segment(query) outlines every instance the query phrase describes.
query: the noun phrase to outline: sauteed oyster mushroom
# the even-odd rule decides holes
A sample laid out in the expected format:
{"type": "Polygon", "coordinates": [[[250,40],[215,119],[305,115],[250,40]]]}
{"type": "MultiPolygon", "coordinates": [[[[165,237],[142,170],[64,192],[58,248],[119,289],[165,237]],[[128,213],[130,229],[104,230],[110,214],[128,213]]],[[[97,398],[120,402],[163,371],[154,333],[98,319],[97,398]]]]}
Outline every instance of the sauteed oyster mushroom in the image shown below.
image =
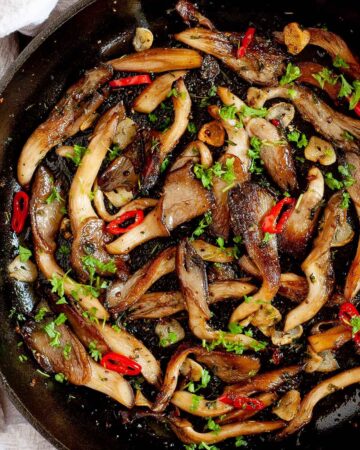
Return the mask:
{"type": "Polygon", "coordinates": [[[44,122],[27,138],[18,161],[19,192],[14,195],[11,225],[19,244],[7,270],[11,283],[33,283],[38,301],[17,328],[29,352],[21,361],[30,364],[30,356],[55,380],[88,387],[112,398],[111,408],[130,420],[154,416],[188,449],[220,449],[222,441],[236,439],[235,446],[246,445],[246,436],[264,435],[260,439],[285,439],[310,423],[317,403],[335,391],[359,383],[360,321],[360,249],[355,250],[360,214],[360,65],[354,50],[333,32],[292,22],[266,35],[254,25],[234,31],[221,28],[188,0],[179,0],[169,14],[179,14],[185,25],[162,47],[157,30],[136,27],[129,52],[98,64],[67,90],[44,122]],[[320,47],[331,57],[307,59],[307,46],[320,47]]]}

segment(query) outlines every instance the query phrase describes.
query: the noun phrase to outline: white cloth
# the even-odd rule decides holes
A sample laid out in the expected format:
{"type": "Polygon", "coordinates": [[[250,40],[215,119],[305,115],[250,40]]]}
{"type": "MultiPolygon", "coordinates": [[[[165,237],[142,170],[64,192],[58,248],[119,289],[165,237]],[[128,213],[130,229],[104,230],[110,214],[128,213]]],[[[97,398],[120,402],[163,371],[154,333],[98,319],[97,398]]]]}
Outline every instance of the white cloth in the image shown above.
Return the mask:
{"type": "Polygon", "coordinates": [[[46,19],[55,17],[77,1],[78,0],[0,0],[0,79],[2,78],[10,64],[15,60],[18,54],[18,46],[16,36],[14,32],[18,31],[28,36],[34,36],[45,27],[47,23],[46,19]]]}
{"type": "MultiPolygon", "coordinates": [[[[60,13],[76,2],[76,0],[0,0],[0,80],[9,66],[17,57],[19,50],[16,34],[16,30],[28,36],[34,36],[46,26],[46,19],[55,17],[60,13]]],[[[0,385],[0,450],[55,450],[53,446],[42,437],[13,406],[0,385]]]]}

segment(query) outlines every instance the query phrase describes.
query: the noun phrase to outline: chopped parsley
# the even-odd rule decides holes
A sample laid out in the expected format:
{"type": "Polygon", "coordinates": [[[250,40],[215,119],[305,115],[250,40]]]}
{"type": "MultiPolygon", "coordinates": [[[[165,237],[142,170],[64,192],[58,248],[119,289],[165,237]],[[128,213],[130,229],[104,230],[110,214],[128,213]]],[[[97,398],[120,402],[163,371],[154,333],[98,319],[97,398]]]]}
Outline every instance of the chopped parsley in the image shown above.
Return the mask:
{"type": "Polygon", "coordinates": [[[236,322],[230,322],[228,326],[228,328],[231,334],[239,334],[243,333],[243,331],[244,327],[238,323],[236,322]]]}
{"type": "Polygon", "coordinates": [[[48,324],[44,326],[44,330],[50,339],[50,346],[55,347],[60,347],[60,342],[61,334],[56,328],[56,327],[61,325],[66,322],[67,318],[64,313],[60,313],[58,317],[53,321],[49,322],[48,324]]]}
{"type": "Polygon", "coordinates": [[[27,262],[30,258],[32,255],[32,254],[31,250],[21,246],[20,244],[19,249],[19,253],[21,263],[22,262],[27,262]]]}
{"type": "Polygon", "coordinates": [[[157,114],[151,113],[149,113],[148,116],[148,120],[152,123],[153,123],[157,122],[158,118],[156,115],[157,114]]]}
{"type": "Polygon", "coordinates": [[[356,80],[353,82],[353,86],[354,92],[350,98],[349,109],[352,110],[354,109],[360,100],[360,80],[356,80]]]}
{"type": "Polygon", "coordinates": [[[73,152],[71,153],[66,154],[65,156],[69,159],[77,166],[79,166],[82,159],[84,155],[87,151],[88,149],[85,147],[75,144],[73,148],[73,152]]]}
{"type": "Polygon", "coordinates": [[[345,60],[338,55],[334,58],[333,62],[333,66],[337,68],[349,68],[349,66],[345,61],[345,60]]]}
{"type": "Polygon", "coordinates": [[[194,394],[192,396],[192,402],[190,407],[190,411],[196,411],[198,408],[202,399],[202,397],[194,394]]]}
{"type": "Polygon", "coordinates": [[[91,341],[88,348],[90,356],[96,361],[100,361],[102,359],[102,355],[100,351],[97,347],[98,342],[95,340],[96,341],[91,341]]]}
{"type": "Polygon", "coordinates": [[[91,255],[86,255],[81,258],[84,270],[88,273],[91,286],[94,283],[96,271],[99,270],[102,272],[106,272],[115,273],[117,269],[114,260],[110,260],[105,263],[96,258],[91,255]]]}
{"type": "Polygon", "coordinates": [[[192,122],[189,122],[187,128],[188,132],[192,134],[196,134],[197,133],[197,129],[196,125],[192,122]]]}
{"type": "Polygon", "coordinates": [[[345,130],[342,136],[345,139],[349,141],[354,141],[355,139],[355,138],[352,134],[345,130]]]}
{"type": "Polygon", "coordinates": [[[250,147],[248,151],[248,155],[251,160],[251,162],[249,170],[251,173],[259,174],[263,172],[263,166],[262,168],[263,162],[260,156],[262,141],[258,138],[253,136],[250,140],[250,147]]]}
{"type": "Polygon", "coordinates": [[[288,84],[289,84],[301,76],[301,72],[299,67],[290,63],[289,63],[286,68],[286,73],[284,74],[280,80],[280,85],[282,86],[288,84]]]}
{"type": "Polygon", "coordinates": [[[51,286],[52,284],[52,288],[51,292],[55,293],[60,297],[59,301],[64,299],[66,304],[65,295],[64,281],[67,274],[62,275],[64,276],[59,276],[59,275],[55,273],[50,280],[51,286]]]}
{"type": "Polygon", "coordinates": [[[22,354],[18,356],[18,358],[21,363],[23,363],[28,360],[28,357],[26,355],[22,354]]]}
{"type": "Polygon", "coordinates": [[[63,198],[61,196],[57,187],[53,186],[50,194],[46,200],[46,203],[49,204],[53,203],[55,201],[59,201],[57,202],[63,201],[63,198]]]}
{"type": "Polygon", "coordinates": [[[290,90],[289,88],[287,92],[289,97],[289,98],[293,100],[294,99],[297,97],[297,91],[294,89],[290,88],[290,90]]]}
{"type": "Polygon", "coordinates": [[[360,332],[360,316],[355,316],[351,318],[350,323],[352,327],[352,334],[354,335],[359,332],[360,332]]]}
{"type": "Polygon", "coordinates": [[[335,85],[338,79],[339,78],[335,75],[334,75],[333,71],[327,68],[323,68],[321,71],[315,74],[312,74],[312,77],[317,80],[317,81],[322,89],[324,89],[325,82],[329,83],[331,85],[335,85]]]}
{"type": "Polygon", "coordinates": [[[262,244],[265,244],[266,245],[271,239],[273,235],[272,233],[266,232],[265,231],[264,236],[262,240],[262,244]]]}
{"type": "Polygon", "coordinates": [[[241,115],[245,117],[266,117],[268,113],[268,112],[267,108],[252,108],[246,105],[243,105],[242,109],[241,107],[241,115]]]}
{"type": "Polygon", "coordinates": [[[191,239],[192,240],[194,240],[196,236],[197,237],[201,236],[204,232],[207,227],[212,223],[212,216],[211,211],[209,211],[205,213],[203,218],[200,221],[197,227],[192,234],[191,239]]]}
{"type": "Polygon", "coordinates": [[[221,426],[217,423],[215,422],[213,418],[209,418],[206,425],[206,428],[212,431],[216,436],[221,430],[221,426]]]}
{"type": "Polygon", "coordinates": [[[36,314],[34,318],[36,322],[41,322],[44,318],[47,312],[49,312],[49,310],[45,307],[41,307],[36,314]]]}
{"type": "Polygon", "coordinates": [[[245,345],[240,342],[230,341],[226,339],[226,333],[225,333],[221,331],[219,333],[219,338],[209,343],[205,340],[202,341],[202,346],[208,350],[209,351],[213,351],[216,347],[220,346],[224,347],[226,351],[236,353],[234,354],[242,355],[245,350],[245,345]]]}
{"type": "Polygon", "coordinates": [[[66,380],[66,378],[64,374],[62,373],[58,373],[54,375],[56,376],[54,377],[56,381],[60,383],[64,383],[66,380]]]}
{"type": "Polygon", "coordinates": [[[350,96],[353,90],[353,88],[351,84],[347,82],[347,81],[344,76],[345,75],[340,75],[341,85],[340,92],[339,90],[338,96],[339,98],[343,97],[347,97],[350,96]]]}
{"type": "Polygon", "coordinates": [[[308,141],[306,135],[303,133],[298,132],[300,131],[295,130],[287,134],[287,138],[289,141],[290,142],[294,142],[299,149],[306,147],[308,145],[308,141]]]}
{"type": "Polygon", "coordinates": [[[114,144],[109,150],[107,156],[108,161],[112,162],[114,160],[120,155],[121,151],[121,150],[118,144],[114,144]]]}
{"type": "Polygon", "coordinates": [[[209,445],[204,442],[202,442],[198,445],[193,443],[194,444],[190,444],[184,445],[184,450],[198,450],[196,449],[203,450],[219,450],[219,448],[214,445],[209,445]]]}
{"type": "Polygon", "coordinates": [[[231,105],[227,106],[225,105],[220,108],[219,113],[220,117],[224,120],[236,120],[237,118],[237,108],[233,105],[231,105]]]}
{"type": "Polygon", "coordinates": [[[162,162],[160,168],[160,172],[163,173],[167,168],[170,162],[169,158],[167,156],[162,162]]]}
{"type": "Polygon", "coordinates": [[[355,179],[352,176],[351,171],[355,169],[353,165],[345,163],[344,165],[338,165],[338,172],[342,175],[343,179],[342,181],[335,178],[332,173],[328,172],[325,175],[325,182],[328,187],[333,190],[339,190],[345,187],[350,187],[355,183],[355,179]]]}
{"type": "Polygon", "coordinates": [[[86,311],[84,311],[82,312],[82,316],[87,319],[91,322],[97,324],[99,324],[99,321],[96,315],[97,313],[97,308],[95,307],[93,307],[86,311]]]}
{"type": "Polygon", "coordinates": [[[215,96],[216,96],[217,90],[216,86],[214,85],[209,89],[207,97],[206,95],[204,98],[203,96],[200,102],[200,107],[203,108],[207,107],[210,103],[210,99],[215,96]]]}
{"type": "Polygon", "coordinates": [[[340,208],[344,209],[348,209],[350,204],[350,196],[347,192],[343,192],[342,196],[342,200],[340,204],[340,208]]]}
{"type": "Polygon", "coordinates": [[[58,250],[60,254],[64,256],[68,256],[70,254],[71,250],[69,246],[64,244],[60,246],[59,250],[58,250]]]}
{"type": "Polygon", "coordinates": [[[200,382],[197,384],[193,381],[189,382],[186,387],[187,388],[189,392],[194,393],[202,389],[207,387],[211,379],[211,377],[209,373],[205,368],[204,370],[203,368],[200,382]]]}
{"type": "Polygon", "coordinates": [[[175,343],[178,341],[178,336],[175,332],[171,331],[167,334],[167,336],[161,339],[160,340],[159,345],[162,347],[166,347],[175,343]]]}
{"type": "Polygon", "coordinates": [[[72,346],[68,343],[64,346],[63,351],[63,355],[66,360],[69,360],[70,359],[70,355],[72,350],[72,346]]]}
{"type": "Polygon", "coordinates": [[[235,442],[235,447],[246,447],[248,445],[246,440],[241,436],[237,436],[239,437],[236,437],[235,442]]]}

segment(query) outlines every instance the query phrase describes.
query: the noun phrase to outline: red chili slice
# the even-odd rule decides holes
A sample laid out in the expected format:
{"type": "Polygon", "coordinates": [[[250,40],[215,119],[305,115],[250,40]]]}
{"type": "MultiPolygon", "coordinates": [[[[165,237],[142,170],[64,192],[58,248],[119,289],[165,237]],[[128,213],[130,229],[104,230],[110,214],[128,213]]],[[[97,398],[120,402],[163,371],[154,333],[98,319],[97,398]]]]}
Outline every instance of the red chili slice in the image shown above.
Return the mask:
{"type": "Polygon", "coordinates": [[[135,76],[122,78],[110,81],[109,85],[114,88],[121,87],[136,85],[146,84],[150,84],[152,81],[149,75],[147,74],[145,75],[137,75],[135,76]]]}
{"type": "Polygon", "coordinates": [[[237,53],[237,58],[241,58],[242,57],[246,54],[248,47],[252,41],[254,37],[256,30],[254,27],[249,27],[246,32],[243,39],[240,47],[238,48],[237,53]]]}
{"type": "Polygon", "coordinates": [[[125,356],[112,352],[104,355],[100,362],[102,366],[106,369],[114,371],[124,375],[134,376],[141,373],[142,367],[136,362],[125,356]]]}
{"type": "Polygon", "coordinates": [[[294,209],[296,204],[296,200],[288,197],[286,197],[276,204],[265,216],[262,223],[262,232],[267,233],[278,234],[282,232],[285,225],[288,220],[294,209]],[[282,210],[284,206],[289,206],[289,209],[287,210],[280,216],[282,210]]]}
{"type": "Polygon", "coordinates": [[[29,198],[28,194],[23,191],[20,191],[15,194],[13,201],[13,213],[11,222],[11,226],[14,232],[18,234],[23,230],[25,225],[26,219],[28,215],[29,209],[29,198]]]}
{"type": "MultiPolygon", "coordinates": [[[[360,314],[356,307],[351,303],[349,302],[345,302],[347,303],[342,304],[339,311],[339,318],[342,323],[347,326],[352,328],[351,320],[355,317],[356,317],[360,316],[360,314]]],[[[360,348],[360,331],[359,331],[353,335],[353,339],[358,348],[360,348]]]]}
{"type": "Polygon", "coordinates": [[[278,127],[280,126],[280,121],[277,119],[273,119],[269,121],[275,126],[278,127]]]}
{"type": "Polygon", "coordinates": [[[247,410],[252,411],[257,411],[262,410],[265,406],[264,402],[258,399],[247,397],[242,396],[232,393],[226,393],[221,396],[218,400],[226,404],[233,406],[234,408],[247,410]]]}
{"type": "Polygon", "coordinates": [[[125,233],[130,230],[134,228],[144,221],[144,214],[142,210],[134,210],[126,212],[120,216],[116,219],[110,222],[106,227],[106,231],[113,235],[117,235],[125,233]],[[123,223],[132,218],[135,219],[133,223],[126,227],[120,227],[123,223]]]}

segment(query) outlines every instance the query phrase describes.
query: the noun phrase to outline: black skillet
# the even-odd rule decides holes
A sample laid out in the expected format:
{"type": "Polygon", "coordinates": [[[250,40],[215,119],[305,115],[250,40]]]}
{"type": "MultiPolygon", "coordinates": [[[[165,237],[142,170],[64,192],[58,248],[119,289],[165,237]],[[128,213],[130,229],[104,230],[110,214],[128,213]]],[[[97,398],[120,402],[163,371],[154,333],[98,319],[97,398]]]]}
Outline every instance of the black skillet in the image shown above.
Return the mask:
{"type": "MultiPolygon", "coordinates": [[[[10,282],[6,275],[6,267],[13,257],[18,246],[17,238],[10,232],[9,217],[13,193],[17,186],[14,175],[19,152],[27,137],[47,115],[65,88],[78,78],[84,69],[94,66],[97,62],[129,51],[133,31],[136,25],[150,25],[157,38],[166,40],[167,34],[184,27],[179,20],[174,21],[175,14],[168,13],[173,7],[173,2],[164,0],[97,0],[83,0],[50,25],[22,53],[0,84],[0,98],[4,99],[0,106],[0,230],[0,358],[1,378],[6,390],[19,411],[51,442],[59,449],[83,450],[116,448],[124,450],[147,448],[183,448],[156,422],[139,422],[134,426],[124,427],[112,402],[96,393],[74,387],[63,387],[42,376],[31,359],[21,365],[17,356],[22,352],[17,346],[19,339],[14,329],[14,322],[8,318],[12,306],[25,313],[30,311],[37,295],[26,287],[10,282]],[[162,437],[154,437],[157,426],[162,437]]],[[[209,17],[222,30],[244,30],[251,20],[263,29],[273,30],[294,19],[306,26],[322,25],[339,34],[360,54],[360,8],[347,0],[288,1],[225,1],[200,1],[209,17]]],[[[318,407],[312,424],[297,437],[284,443],[274,444],[266,440],[253,443],[256,448],[292,449],[297,448],[323,450],[338,449],[342,446],[357,447],[360,435],[359,412],[360,390],[352,388],[327,398],[318,407]]],[[[234,448],[232,443],[225,448],[234,448]]]]}

